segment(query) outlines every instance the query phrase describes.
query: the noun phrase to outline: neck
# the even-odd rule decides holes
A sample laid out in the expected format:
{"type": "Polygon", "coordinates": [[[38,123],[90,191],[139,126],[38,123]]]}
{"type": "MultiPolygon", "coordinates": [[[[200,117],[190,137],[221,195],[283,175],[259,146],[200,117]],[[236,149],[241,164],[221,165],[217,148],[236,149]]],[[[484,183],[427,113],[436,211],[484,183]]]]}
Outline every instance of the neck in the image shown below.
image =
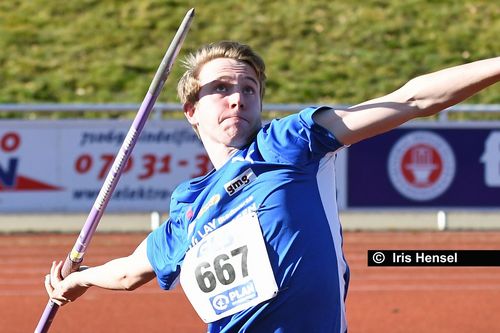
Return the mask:
{"type": "Polygon", "coordinates": [[[240,149],[236,147],[232,147],[221,144],[216,144],[212,142],[207,142],[202,140],[203,144],[211,162],[216,170],[220,169],[229,159],[233,154],[240,149]]]}

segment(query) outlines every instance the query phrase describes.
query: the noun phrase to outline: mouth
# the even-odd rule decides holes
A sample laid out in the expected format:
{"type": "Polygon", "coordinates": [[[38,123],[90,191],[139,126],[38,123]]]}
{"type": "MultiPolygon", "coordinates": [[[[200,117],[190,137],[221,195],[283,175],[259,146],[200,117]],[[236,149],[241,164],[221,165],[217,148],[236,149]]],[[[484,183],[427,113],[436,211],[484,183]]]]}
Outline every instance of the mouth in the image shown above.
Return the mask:
{"type": "Polygon", "coordinates": [[[249,121],[245,118],[238,115],[232,115],[230,116],[224,117],[222,120],[222,122],[229,121],[227,120],[237,122],[244,121],[248,123],[249,121]]]}

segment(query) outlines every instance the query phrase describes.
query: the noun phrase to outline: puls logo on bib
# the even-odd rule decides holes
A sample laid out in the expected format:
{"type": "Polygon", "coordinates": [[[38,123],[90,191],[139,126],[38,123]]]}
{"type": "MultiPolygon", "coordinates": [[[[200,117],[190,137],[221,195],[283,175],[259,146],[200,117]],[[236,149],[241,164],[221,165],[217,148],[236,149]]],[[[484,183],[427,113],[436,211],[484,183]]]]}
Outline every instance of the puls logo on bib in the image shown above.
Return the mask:
{"type": "Polygon", "coordinates": [[[235,178],[230,181],[224,185],[224,187],[227,193],[231,196],[235,194],[241,190],[256,178],[256,176],[250,168],[249,168],[235,178]]]}
{"type": "Polygon", "coordinates": [[[237,306],[245,303],[258,297],[258,295],[252,280],[223,292],[215,296],[210,298],[210,302],[216,314],[220,314],[232,309],[237,306]]]}

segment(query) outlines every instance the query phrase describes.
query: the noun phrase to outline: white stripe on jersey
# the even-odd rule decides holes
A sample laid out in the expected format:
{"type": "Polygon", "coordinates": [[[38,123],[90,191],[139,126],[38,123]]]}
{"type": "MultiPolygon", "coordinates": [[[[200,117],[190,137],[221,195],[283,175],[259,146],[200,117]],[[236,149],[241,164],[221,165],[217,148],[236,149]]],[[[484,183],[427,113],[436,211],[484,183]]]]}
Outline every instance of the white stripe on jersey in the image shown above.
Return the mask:
{"type": "Polygon", "coordinates": [[[339,302],[341,306],[340,331],[339,333],[343,333],[347,331],[347,324],[345,312],[345,304],[344,300],[345,296],[345,286],[344,275],[346,272],[347,265],[344,259],[342,249],[342,240],[341,229],[336,198],[335,169],[334,164],[336,156],[335,152],[327,154],[321,159],[316,177],[321,200],[328,220],[335,248],[337,260],[340,298],[339,302]]]}

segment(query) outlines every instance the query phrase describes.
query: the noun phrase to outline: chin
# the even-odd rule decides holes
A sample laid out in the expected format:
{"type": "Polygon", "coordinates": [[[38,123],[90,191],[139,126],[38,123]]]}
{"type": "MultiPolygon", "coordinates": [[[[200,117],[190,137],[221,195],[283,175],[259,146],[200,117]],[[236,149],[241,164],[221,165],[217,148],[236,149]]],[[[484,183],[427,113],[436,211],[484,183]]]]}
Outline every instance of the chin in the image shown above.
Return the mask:
{"type": "Polygon", "coordinates": [[[242,148],[247,145],[248,145],[255,135],[257,131],[251,131],[253,132],[245,131],[245,133],[234,133],[234,135],[231,135],[227,137],[226,144],[228,147],[238,148],[238,149],[242,148]]]}

